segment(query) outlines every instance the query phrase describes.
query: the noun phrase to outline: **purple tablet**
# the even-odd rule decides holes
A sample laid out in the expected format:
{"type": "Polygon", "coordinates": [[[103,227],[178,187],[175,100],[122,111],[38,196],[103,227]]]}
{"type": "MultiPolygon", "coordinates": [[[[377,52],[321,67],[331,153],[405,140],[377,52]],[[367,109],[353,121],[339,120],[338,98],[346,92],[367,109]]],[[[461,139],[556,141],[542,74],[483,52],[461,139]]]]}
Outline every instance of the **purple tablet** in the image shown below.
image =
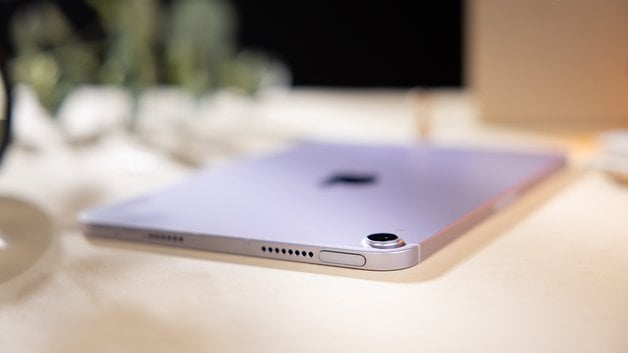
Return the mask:
{"type": "Polygon", "coordinates": [[[84,211],[79,217],[86,235],[120,239],[302,262],[374,270],[395,270],[413,266],[516,198],[529,187],[565,165],[564,155],[556,153],[525,153],[489,150],[441,148],[429,145],[403,146],[384,146],[304,143],[285,151],[260,158],[244,160],[219,168],[202,171],[179,184],[135,199],[84,211]]]}

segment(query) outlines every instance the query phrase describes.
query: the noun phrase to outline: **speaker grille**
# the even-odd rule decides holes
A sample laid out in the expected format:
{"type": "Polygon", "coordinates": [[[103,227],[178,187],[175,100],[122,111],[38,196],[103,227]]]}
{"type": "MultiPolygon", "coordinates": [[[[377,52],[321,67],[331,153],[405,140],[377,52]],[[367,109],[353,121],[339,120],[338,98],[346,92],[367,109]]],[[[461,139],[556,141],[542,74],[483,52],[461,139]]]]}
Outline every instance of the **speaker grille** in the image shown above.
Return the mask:
{"type": "Polygon", "coordinates": [[[273,254],[296,258],[297,257],[313,258],[315,254],[311,251],[297,249],[283,248],[271,246],[261,246],[261,251],[264,253],[273,254]]]}
{"type": "Polygon", "coordinates": [[[185,241],[184,237],[178,235],[163,233],[158,233],[152,232],[148,234],[148,239],[154,241],[163,242],[178,243],[182,243],[185,241]]]}

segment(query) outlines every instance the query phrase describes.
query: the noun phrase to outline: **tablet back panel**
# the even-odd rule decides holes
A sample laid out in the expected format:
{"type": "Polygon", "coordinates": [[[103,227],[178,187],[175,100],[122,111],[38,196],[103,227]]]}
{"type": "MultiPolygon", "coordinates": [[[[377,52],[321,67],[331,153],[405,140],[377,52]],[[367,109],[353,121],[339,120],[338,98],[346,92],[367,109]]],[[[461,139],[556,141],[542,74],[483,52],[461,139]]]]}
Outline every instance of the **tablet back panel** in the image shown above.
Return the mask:
{"type": "Polygon", "coordinates": [[[410,147],[321,144],[307,143],[281,153],[257,159],[241,161],[225,167],[202,171],[182,183],[160,191],[124,202],[87,211],[80,217],[88,234],[155,242],[259,256],[266,256],[320,263],[320,250],[349,254],[328,264],[373,269],[393,269],[410,266],[438,249],[543,177],[562,166],[564,161],[560,155],[435,148],[430,146],[416,146],[410,147]],[[365,236],[374,233],[392,233],[398,235],[407,245],[394,249],[377,249],[365,243],[365,236]],[[369,265],[351,265],[363,261],[348,255],[361,255],[369,265]],[[307,256],[292,256],[298,249],[307,256]],[[399,263],[393,259],[403,255],[399,263]],[[383,259],[388,254],[391,261],[383,259]]]}

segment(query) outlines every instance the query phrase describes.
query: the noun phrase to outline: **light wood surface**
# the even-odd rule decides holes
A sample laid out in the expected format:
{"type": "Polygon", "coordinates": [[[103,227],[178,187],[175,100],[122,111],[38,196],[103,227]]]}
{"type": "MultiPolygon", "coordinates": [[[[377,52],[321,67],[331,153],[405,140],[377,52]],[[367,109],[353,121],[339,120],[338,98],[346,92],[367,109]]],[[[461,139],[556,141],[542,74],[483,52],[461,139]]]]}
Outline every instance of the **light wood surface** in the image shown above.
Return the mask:
{"type": "MultiPolygon", "coordinates": [[[[627,352],[628,344],[628,188],[585,166],[594,151],[594,131],[560,134],[487,125],[476,119],[472,102],[466,94],[443,92],[432,95],[430,139],[439,143],[462,145],[493,145],[511,148],[548,146],[565,148],[572,158],[571,166],[524,195],[520,200],[484,222],[416,267],[394,272],[371,272],[113,241],[85,239],[73,220],[77,208],[142,192],[180,178],[194,169],[165,157],[162,151],[136,142],[134,137],[115,135],[88,147],[64,147],[38,155],[16,147],[0,175],[0,192],[24,198],[44,211],[53,221],[47,234],[51,244],[31,267],[0,283],[0,351],[5,352],[372,352],[627,352]],[[130,152],[144,154],[142,173],[122,173],[124,166],[107,170],[120,152],[128,157],[130,152]]],[[[406,143],[416,138],[413,106],[402,92],[356,92],[299,91],[266,97],[255,104],[254,116],[239,133],[258,131],[238,153],[257,153],[293,139],[314,138],[318,139],[406,143]]]]}

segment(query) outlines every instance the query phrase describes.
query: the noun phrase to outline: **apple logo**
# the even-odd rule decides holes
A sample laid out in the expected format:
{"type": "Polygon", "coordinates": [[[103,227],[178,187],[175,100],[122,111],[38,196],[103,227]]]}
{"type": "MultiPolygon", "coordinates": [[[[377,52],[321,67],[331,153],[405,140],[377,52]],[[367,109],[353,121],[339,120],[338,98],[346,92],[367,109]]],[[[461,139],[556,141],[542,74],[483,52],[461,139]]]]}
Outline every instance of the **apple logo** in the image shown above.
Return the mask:
{"type": "Polygon", "coordinates": [[[377,176],[373,173],[351,172],[339,172],[333,174],[324,180],[322,184],[327,187],[339,185],[356,186],[360,186],[371,185],[377,182],[377,176]]]}

